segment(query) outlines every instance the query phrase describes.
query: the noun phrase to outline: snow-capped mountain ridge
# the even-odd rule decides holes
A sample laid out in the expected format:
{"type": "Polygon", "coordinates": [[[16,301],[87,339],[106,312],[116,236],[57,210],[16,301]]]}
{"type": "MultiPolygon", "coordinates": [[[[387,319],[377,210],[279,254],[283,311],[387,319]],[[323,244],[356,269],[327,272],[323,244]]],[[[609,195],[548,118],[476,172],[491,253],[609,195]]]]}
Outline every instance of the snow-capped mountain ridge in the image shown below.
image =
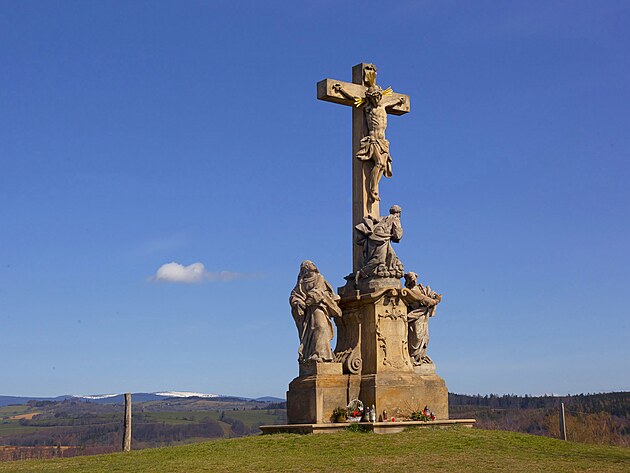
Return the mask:
{"type": "Polygon", "coordinates": [[[118,394],[99,394],[97,395],[72,395],[72,397],[84,399],[96,400],[97,399],[104,399],[118,396],[118,394]]]}
{"type": "MultiPolygon", "coordinates": [[[[225,399],[260,402],[284,402],[284,399],[271,396],[267,396],[255,399],[241,396],[228,395],[183,391],[160,391],[151,393],[143,392],[132,392],[132,402],[139,403],[155,401],[165,401],[169,399],[178,399],[182,402],[186,402],[186,399],[204,399],[210,401],[225,399]]],[[[0,394],[0,407],[12,404],[24,404],[30,401],[47,401],[60,402],[64,401],[89,402],[100,404],[124,404],[124,394],[87,394],[85,395],[66,395],[50,397],[4,396],[0,394]]]]}
{"type": "Polygon", "coordinates": [[[159,396],[172,397],[179,397],[183,398],[190,397],[195,397],[208,398],[221,397],[217,394],[201,393],[196,392],[174,391],[168,391],[166,392],[158,392],[152,393],[159,396]]]}
{"type": "MultiPolygon", "coordinates": [[[[160,392],[142,393],[131,393],[134,401],[144,402],[152,400],[159,400],[167,398],[200,398],[209,399],[223,397],[222,395],[212,393],[208,393],[181,391],[158,391],[160,392]]],[[[122,394],[91,394],[87,395],[73,395],[68,397],[75,399],[103,403],[120,402],[123,398],[122,394]]]]}

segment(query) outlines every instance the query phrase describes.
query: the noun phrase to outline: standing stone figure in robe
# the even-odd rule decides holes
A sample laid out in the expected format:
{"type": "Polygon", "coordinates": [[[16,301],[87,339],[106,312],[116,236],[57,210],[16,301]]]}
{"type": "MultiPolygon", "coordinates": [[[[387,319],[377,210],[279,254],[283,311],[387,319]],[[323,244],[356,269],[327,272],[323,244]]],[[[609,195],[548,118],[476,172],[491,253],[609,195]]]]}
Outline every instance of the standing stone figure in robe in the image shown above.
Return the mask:
{"type": "Polygon", "coordinates": [[[403,232],[400,220],[401,212],[401,207],[395,205],[390,208],[390,215],[376,219],[370,215],[364,218],[362,222],[355,227],[355,243],[363,247],[363,265],[356,275],[356,281],[363,278],[373,277],[388,278],[402,278],[404,273],[404,267],[396,255],[390,242],[399,242],[402,237],[403,232]]]}
{"type": "Polygon", "coordinates": [[[406,288],[410,290],[417,302],[412,303],[409,307],[411,310],[407,313],[408,323],[408,346],[409,354],[415,366],[433,362],[427,354],[427,349],[429,338],[429,333],[428,328],[429,322],[429,318],[435,315],[437,304],[441,301],[442,296],[434,291],[428,286],[424,286],[417,281],[418,275],[412,271],[404,275],[406,288]]]}
{"type": "Polygon", "coordinates": [[[293,317],[297,326],[300,342],[298,353],[298,359],[300,363],[308,361],[323,362],[333,362],[333,353],[330,345],[334,335],[331,317],[341,317],[342,313],[337,303],[339,299],[328,282],[323,277],[313,262],[306,260],[301,263],[300,270],[295,287],[291,293],[289,300],[293,317]]]}

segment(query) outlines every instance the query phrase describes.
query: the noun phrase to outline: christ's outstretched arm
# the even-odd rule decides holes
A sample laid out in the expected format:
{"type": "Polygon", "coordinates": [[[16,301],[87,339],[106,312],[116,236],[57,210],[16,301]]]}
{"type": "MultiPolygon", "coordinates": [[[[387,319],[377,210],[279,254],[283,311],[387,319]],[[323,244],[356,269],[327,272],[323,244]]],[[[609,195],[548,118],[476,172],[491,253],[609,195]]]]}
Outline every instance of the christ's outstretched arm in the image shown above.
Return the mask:
{"type": "Polygon", "coordinates": [[[350,94],[345,90],[341,84],[337,83],[334,83],[332,87],[334,91],[339,93],[345,97],[346,98],[355,102],[359,98],[350,94]]]}
{"type": "Polygon", "coordinates": [[[404,104],[406,102],[406,98],[403,96],[401,96],[397,98],[395,97],[387,97],[382,99],[382,104],[386,109],[389,108],[404,104]]]}

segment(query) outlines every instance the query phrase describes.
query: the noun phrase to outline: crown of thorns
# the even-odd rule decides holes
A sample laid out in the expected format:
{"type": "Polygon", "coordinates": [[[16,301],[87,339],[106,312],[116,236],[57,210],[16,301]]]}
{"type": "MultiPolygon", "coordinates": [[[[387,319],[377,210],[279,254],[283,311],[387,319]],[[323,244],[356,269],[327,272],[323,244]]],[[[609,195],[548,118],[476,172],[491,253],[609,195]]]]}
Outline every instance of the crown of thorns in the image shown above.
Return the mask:
{"type": "Polygon", "coordinates": [[[356,97],[354,101],[355,106],[358,107],[362,105],[365,101],[365,98],[369,97],[381,97],[393,94],[391,86],[384,90],[378,85],[374,85],[369,87],[366,91],[366,95],[364,99],[364,97],[356,97]]]}
{"type": "Polygon", "coordinates": [[[366,92],[366,96],[370,96],[383,95],[383,90],[380,86],[376,85],[369,87],[367,91],[366,92]]]}

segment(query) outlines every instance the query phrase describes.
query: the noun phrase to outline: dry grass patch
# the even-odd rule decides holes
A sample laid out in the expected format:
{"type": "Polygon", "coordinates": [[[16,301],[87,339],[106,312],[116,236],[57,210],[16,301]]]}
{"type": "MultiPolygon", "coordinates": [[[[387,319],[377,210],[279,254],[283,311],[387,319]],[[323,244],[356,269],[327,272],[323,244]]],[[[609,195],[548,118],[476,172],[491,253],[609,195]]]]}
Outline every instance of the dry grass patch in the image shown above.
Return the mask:
{"type": "Polygon", "coordinates": [[[16,415],[9,417],[10,420],[19,420],[21,419],[32,420],[34,416],[41,414],[41,412],[31,412],[33,413],[28,413],[24,414],[16,415]]]}

